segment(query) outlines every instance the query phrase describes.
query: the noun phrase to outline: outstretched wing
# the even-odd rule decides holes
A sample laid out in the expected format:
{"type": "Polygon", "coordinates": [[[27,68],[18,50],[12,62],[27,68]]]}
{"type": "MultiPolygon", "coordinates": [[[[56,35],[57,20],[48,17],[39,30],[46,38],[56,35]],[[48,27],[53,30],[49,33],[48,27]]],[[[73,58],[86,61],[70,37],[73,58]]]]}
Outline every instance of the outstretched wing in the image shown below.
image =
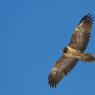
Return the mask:
{"type": "Polygon", "coordinates": [[[57,87],[56,86],[63,77],[73,68],[78,60],[79,59],[64,57],[66,56],[62,56],[56,63],[52,69],[52,70],[48,78],[48,82],[51,88],[52,87],[53,89],[53,87],[57,87]]]}
{"type": "Polygon", "coordinates": [[[75,29],[75,31],[72,36],[69,46],[71,46],[73,48],[78,49],[83,52],[86,48],[87,44],[88,44],[91,32],[92,25],[94,20],[93,19],[92,15],[88,14],[84,16],[81,20],[78,25],[75,29]]]}

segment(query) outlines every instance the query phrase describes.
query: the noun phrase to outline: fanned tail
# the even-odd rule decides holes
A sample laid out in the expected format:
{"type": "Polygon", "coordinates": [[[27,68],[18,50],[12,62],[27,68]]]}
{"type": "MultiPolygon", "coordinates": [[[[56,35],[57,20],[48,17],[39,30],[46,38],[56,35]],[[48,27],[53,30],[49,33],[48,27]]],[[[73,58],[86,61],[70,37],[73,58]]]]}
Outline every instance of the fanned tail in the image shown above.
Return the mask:
{"type": "Polygon", "coordinates": [[[95,62],[95,55],[93,54],[83,54],[82,58],[82,62],[83,61],[88,63],[95,62]]]}

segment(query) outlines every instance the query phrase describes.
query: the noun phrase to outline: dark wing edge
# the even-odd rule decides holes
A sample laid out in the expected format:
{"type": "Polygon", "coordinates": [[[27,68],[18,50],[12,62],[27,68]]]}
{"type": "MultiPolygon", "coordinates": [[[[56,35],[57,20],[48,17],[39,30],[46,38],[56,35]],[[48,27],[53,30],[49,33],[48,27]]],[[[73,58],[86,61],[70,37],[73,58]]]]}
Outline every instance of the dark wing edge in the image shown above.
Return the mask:
{"type": "Polygon", "coordinates": [[[88,14],[84,16],[81,20],[78,25],[79,25],[83,22],[84,23],[88,23],[93,24],[94,20],[94,18],[89,12],[88,14]]]}
{"type": "Polygon", "coordinates": [[[64,78],[65,75],[68,75],[66,74],[72,70],[72,69],[76,64],[78,60],[79,59],[72,58],[68,58],[64,56],[62,56],[55,64],[52,69],[50,74],[48,78],[48,83],[50,86],[50,87],[54,88],[55,86],[55,89],[58,83],[59,83],[62,78],[64,78]]]}

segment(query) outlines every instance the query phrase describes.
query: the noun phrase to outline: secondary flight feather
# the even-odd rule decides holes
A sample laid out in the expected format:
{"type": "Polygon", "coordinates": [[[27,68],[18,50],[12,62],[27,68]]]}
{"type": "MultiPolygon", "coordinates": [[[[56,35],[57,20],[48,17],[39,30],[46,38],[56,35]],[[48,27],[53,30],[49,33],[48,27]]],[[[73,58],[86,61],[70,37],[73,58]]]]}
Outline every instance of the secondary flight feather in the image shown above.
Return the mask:
{"type": "Polygon", "coordinates": [[[84,51],[86,48],[88,44],[91,33],[92,25],[94,20],[93,16],[89,13],[90,14],[85,15],[80,21],[76,28],[75,29],[74,33],[72,35],[70,43],[64,48],[62,50],[64,54],[62,56],[54,65],[51,71],[51,72],[48,77],[48,82],[50,86],[51,87],[53,88],[57,86],[57,85],[60,81],[62,79],[68,74],[68,71],[69,73],[76,64],[77,64],[78,60],[82,60],[83,62],[90,63],[95,61],[95,56],[89,53],[85,53],[84,51]]]}

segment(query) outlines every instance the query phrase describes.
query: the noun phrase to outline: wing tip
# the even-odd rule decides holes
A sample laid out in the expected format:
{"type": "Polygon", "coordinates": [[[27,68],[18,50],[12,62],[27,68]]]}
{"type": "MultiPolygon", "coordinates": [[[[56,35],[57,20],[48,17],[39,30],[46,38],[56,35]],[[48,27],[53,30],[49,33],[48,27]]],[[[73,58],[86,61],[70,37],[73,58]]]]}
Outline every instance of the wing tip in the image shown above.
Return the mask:
{"type": "Polygon", "coordinates": [[[94,16],[89,12],[88,14],[83,17],[79,23],[79,24],[83,22],[86,23],[88,23],[93,24],[94,20],[94,16]]]}
{"type": "Polygon", "coordinates": [[[54,77],[55,76],[51,73],[48,78],[48,83],[50,86],[50,88],[56,88],[56,87],[58,83],[54,77]]]}
{"type": "Polygon", "coordinates": [[[63,78],[64,74],[61,73],[63,72],[55,71],[52,70],[52,71],[48,77],[48,84],[49,84],[51,88],[56,88],[56,87],[61,79],[63,78]]]}

